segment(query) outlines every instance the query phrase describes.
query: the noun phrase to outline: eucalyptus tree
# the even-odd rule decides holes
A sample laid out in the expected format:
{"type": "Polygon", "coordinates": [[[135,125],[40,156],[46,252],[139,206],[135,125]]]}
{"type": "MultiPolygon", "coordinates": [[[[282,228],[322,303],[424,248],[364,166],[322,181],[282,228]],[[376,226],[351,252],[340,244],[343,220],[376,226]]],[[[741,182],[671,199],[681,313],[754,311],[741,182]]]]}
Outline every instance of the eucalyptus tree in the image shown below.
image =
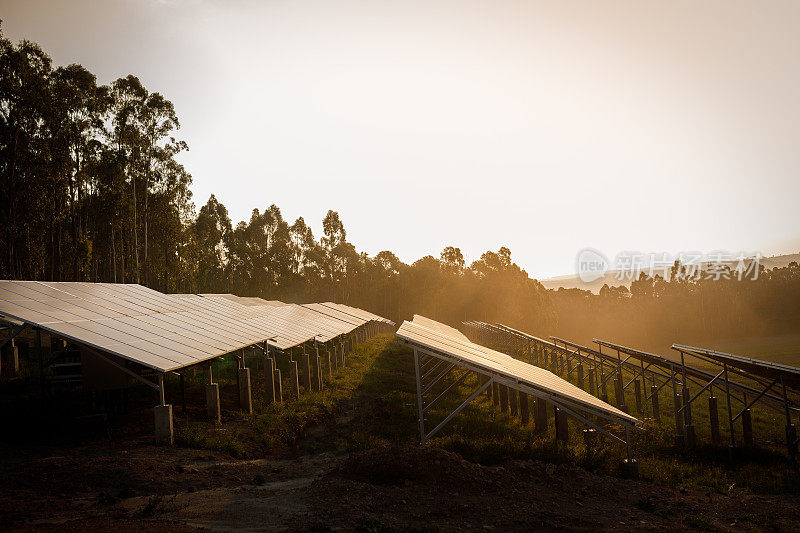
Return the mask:
{"type": "Polygon", "coordinates": [[[35,43],[24,41],[15,46],[3,36],[0,27],[0,207],[0,240],[3,258],[0,264],[0,274],[4,277],[38,277],[45,274],[46,256],[44,252],[44,237],[48,235],[48,215],[50,208],[45,180],[49,159],[46,147],[45,119],[48,113],[48,94],[52,67],[50,57],[35,43]]]}
{"type": "Polygon", "coordinates": [[[87,239],[86,230],[82,222],[88,220],[89,214],[84,215],[81,208],[87,195],[92,191],[91,159],[97,156],[98,145],[104,130],[103,120],[108,107],[107,88],[97,86],[95,76],[81,65],[73,64],[66,67],[59,67],[53,73],[50,94],[52,125],[50,136],[53,140],[52,157],[58,170],[56,174],[66,182],[66,201],[68,208],[71,248],[69,253],[72,266],[71,279],[83,279],[87,269],[90,243],[87,239]]]}
{"type": "Polygon", "coordinates": [[[183,255],[186,265],[189,269],[189,278],[193,292],[230,292],[227,279],[231,259],[229,247],[233,231],[232,224],[226,208],[212,194],[208,201],[199,211],[188,232],[188,243],[183,255]]]}
{"type": "Polygon", "coordinates": [[[326,259],[324,267],[324,272],[329,284],[329,291],[332,296],[334,289],[334,285],[339,279],[344,267],[344,261],[342,255],[342,247],[346,241],[346,231],[338,213],[330,209],[323,220],[323,235],[321,238],[321,243],[326,255],[326,259]]]}
{"type": "Polygon", "coordinates": [[[184,141],[176,140],[172,135],[180,126],[173,104],[159,93],[155,92],[147,95],[142,107],[139,122],[141,130],[140,141],[142,145],[140,153],[142,160],[140,164],[143,184],[144,208],[143,220],[144,228],[144,249],[143,254],[145,282],[149,279],[149,268],[148,259],[149,255],[150,201],[149,203],[151,189],[156,189],[159,193],[170,192],[183,208],[187,200],[188,184],[192,182],[190,176],[175,160],[176,154],[189,149],[184,141]]]}

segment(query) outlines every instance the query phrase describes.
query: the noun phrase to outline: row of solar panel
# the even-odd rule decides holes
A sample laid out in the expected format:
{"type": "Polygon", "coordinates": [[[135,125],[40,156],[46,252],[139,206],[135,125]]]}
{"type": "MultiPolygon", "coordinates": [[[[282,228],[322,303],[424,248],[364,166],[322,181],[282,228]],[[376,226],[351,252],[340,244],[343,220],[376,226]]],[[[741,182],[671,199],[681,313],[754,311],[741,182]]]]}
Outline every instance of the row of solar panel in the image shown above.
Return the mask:
{"type": "Polygon", "coordinates": [[[459,331],[446,325],[415,314],[412,322],[405,321],[397,331],[397,336],[413,344],[427,348],[461,362],[515,382],[582,406],[588,410],[601,413],[628,424],[635,424],[639,422],[636,418],[599,399],[547,370],[518,360],[508,355],[471,342],[459,331]]]}
{"type": "Polygon", "coordinates": [[[233,295],[199,295],[191,294],[169,295],[135,284],[64,282],[0,281],[0,316],[24,322],[92,348],[131,360],[158,371],[169,371],[188,366],[258,343],[266,342],[279,349],[287,349],[312,340],[326,343],[371,321],[392,323],[386,319],[365,311],[340,304],[330,303],[299,305],[249,298],[243,302],[233,295]]]}

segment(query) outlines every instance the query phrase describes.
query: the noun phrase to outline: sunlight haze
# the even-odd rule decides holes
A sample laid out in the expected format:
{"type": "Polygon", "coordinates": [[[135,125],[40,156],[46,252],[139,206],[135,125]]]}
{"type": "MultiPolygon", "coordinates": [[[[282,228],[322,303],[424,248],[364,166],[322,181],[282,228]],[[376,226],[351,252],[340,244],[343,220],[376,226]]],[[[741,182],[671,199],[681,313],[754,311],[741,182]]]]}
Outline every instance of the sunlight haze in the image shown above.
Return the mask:
{"type": "Polygon", "coordinates": [[[590,245],[611,256],[622,250],[665,252],[726,250],[780,254],[800,251],[800,100],[800,3],[794,2],[414,2],[215,2],[211,1],[117,2],[41,2],[1,0],[0,16],[5,37],[37,41],[57,64],[81,63],[105,84],[130,73],[174,103],[189,150],[180,157],[193,178],[194,202],[199,210],[212,193],[227,207],[234,224],[275,203],[289,222],[302,215],[320,238],[322,218],[330,208],[340,213],[350,242],[372,256],[387,248],[409,263],[450,245],[461,247],[469,263],[485,251],[509,246],[513,259],[534,278],[573,273],[576,252],[590,245]]]}

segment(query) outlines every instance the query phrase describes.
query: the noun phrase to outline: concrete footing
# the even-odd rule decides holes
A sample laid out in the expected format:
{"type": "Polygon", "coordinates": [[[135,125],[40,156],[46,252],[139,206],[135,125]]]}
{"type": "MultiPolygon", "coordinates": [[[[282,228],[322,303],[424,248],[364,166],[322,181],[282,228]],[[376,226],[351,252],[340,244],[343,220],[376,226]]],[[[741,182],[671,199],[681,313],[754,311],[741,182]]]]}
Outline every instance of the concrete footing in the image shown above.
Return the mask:
{"type": "Polygon", "coordinates": [[[567,443],[569,439],[568,426],[568,419],[566,413],[557,407],[554,407],[554,413],[556,432],[556,440],[565,443],[567,443]]]}
{"type": "Polygon", "coordinates": [[[594,428],[591,428],[583,430],[583,434],[584,444],[587,451],[593,449],[597,442],[597,432],[594,428]]]}
{"type": "Polygon", "coordinates": [[[276,368],[273,376],[274,382],[275,396],[275,400],[278,404],[283,402],[282,382],[281,369],[276,368]]]}
{"type": "Polygon", "coordinates": [[[516,390],[512,388],[508,388],[510,413],[512,417],[516,417],[518,413],[518,395],[516,390]]]}
{"type": "Polygon", "coordinates": [[[289,375],[290,383],[290,394],[292,399],[299,399],[300,390],[299,385],[298,365],[296,361],[290,361],[289,363],[290,377],[289,375]]]}
{"type": "Polygon", "coordinates": [[[752,447],[754,444],[753,434],[751,413],[750,409],[745,409],[742,413],[741,417],[742,421],[743,431],[743,445],[745,446],[752,447]]]}
{"type": "Polygon", "coordinates": [[[220,400],[219,391],[219,385],[216,383],[206,384],[206,395],[207,411],[209,416],[215,424],[220,424],[221,422],[220,400]]]}
{"type": "Polygon", "coordinates": [[[543,432],[547,430],[547,406],[546,401],[540,398],[536,398],[535,401],[534,426],[534,430],[538,432],[543,432]]]}
{"type": "Polygon", "coordinates": [[[2,357],[0,357],[0,364],[2,367],[2,372],[8,376],[15,376],[19,375],[20,366],[19,365],[19,348],[13,341],[2,349],[2,357]]]}
{"type": "Polygon", "coordinates": [[[155,431],[155,439],[157,444],[166,445],[173,445],[174,441],[174,435],[172,409],[171,403],[166,405],[157,405],[154,409],[155,431]]]}
{"type": "Polygon", "coordinates": [[[519,406],[520,420],[523,425],[527,425],[530,420],[529,399],[528,395],[522,392],[519,392],[519,406]]]}
{"type": "Polygon", "coordinates": [[[687,447],[694,448],[696,441],[693,429],[694,428],[692,416],[692,405],[690,401],[692,397],[688,388],[685,385],[682,390],[683,408],[684,423],[687,427],[692,425],[692,435],[685,431],[687,447]]]}
{"type": "Polygon", "coordinates": [[[787,448],[788,452],[791,456],[795,456],[798,454],[797,433],[797,427],[793,424],[789,424],[785,426],[785,431],[787,444],[787,448]]]}
{"type": "Polygon", "coordinates": [[[684,425],[680,410],[682,405],[682,401],[683,401],[681,393],[673,393],[673,398],[675,421],[676,430],[675,441],[677,445],[681,445],[685,442],[683,432],[683,425],[684,425]]]}
{"type": "Polygon", "coordinates": [[[240,406],[244,412],[250,414],[253,412],[252,405],[252,398],[250,376],[250,368],[240,368],[238,372],[239,382],[239,402],[240,406]]]}
{"type": "Polygon", "coordinates": [[[271,358],[267,358],[265,366],[265,391],[267,404],[271,404],[275,402],[276,398],[275,397],[274,360],[271,358]]]}
{"type": "Polygon", "coordinates": [[[621,464],[621,473],[623,478],[630,479],[638,479],[639,475],[638,462],[634,459],[624,459],[621,464]]]}
{"type": "Polygon", "coordinates": [[[322,366],[321,359],[319,355],[315,355],[316,381],[316,391],[323,391],[323,385],[322,366]]]}
{"type": "Polygon", "coordinates": [[[660,408],[659,403],[658,388],[655,386],[651,386],[651,397],[653,413],[653,417],[656,421],[660,421],[660,408]]]}
{"type": "Polygon", "coordinates": [[[624,384],[622,376],[617,375],[615,379],[615,391],[617,404],[620,410],[628,414],[628,408],[625,397],[624,384]]]}
{"type": "Polygon", "coordinates": [[[307,392],[310,392],[312,389],[312,377],[311,370],[310,357],[307,353],[302,356],[303,374],[303,378],[304,386],[307,392]]]}
{"type": "Polygon", "coordinates": [[[708,400],[709,418],[712,443],[718,446],[721,442],[718,408],[718,401],[716,397],[710,396],[708,400]]]}
{"type": "Polygon", "coordinates": [[[689,449],[694,449],[696,446],[696,439],[695,426],[692,424],[687,424],[684,426],[685,446],[689,449]]]}

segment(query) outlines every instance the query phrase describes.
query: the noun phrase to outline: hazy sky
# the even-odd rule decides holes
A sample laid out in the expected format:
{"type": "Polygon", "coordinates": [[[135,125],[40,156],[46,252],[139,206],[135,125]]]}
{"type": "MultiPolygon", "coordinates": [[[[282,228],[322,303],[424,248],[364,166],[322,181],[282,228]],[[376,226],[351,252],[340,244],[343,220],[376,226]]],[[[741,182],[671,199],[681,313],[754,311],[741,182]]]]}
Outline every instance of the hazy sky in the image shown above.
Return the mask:
{"type": "Polygon", "coordinates": [[[577,251],[590,245],[613,257],[618,251],[666,252],[728,250],[777,254],[800,250],[800,1],[597,2],[277,1],[0,1],[4,33],[14,41],[25,38],[38,42],[58,64],[80,63],[95,73],[102,84],[131,73],[175,104],[190,151],[181,159],[194,177],[194,200],[199,209],[213,192],[228,208],[233,220],[249,219],[250,211],[276,202],[289,222],[302,215],[320,237],[322,216],[331,208],[342,215],[351,242],[371,255],[389,248],[407,263],[451,245],[460,246],[470,262],[486,250],[509,246],[513,258],[534,277],[572,273],[577,251]]]}

